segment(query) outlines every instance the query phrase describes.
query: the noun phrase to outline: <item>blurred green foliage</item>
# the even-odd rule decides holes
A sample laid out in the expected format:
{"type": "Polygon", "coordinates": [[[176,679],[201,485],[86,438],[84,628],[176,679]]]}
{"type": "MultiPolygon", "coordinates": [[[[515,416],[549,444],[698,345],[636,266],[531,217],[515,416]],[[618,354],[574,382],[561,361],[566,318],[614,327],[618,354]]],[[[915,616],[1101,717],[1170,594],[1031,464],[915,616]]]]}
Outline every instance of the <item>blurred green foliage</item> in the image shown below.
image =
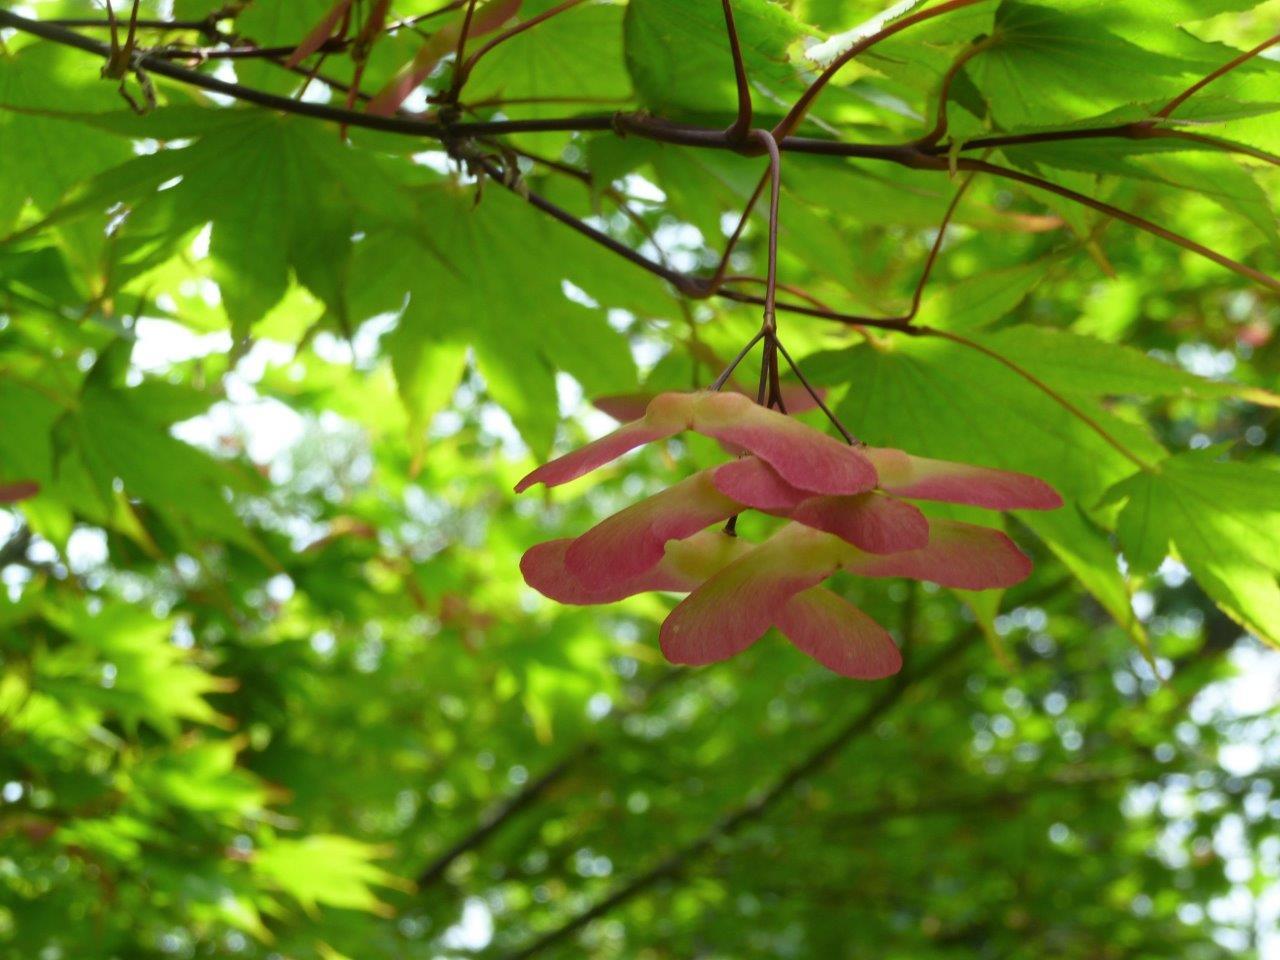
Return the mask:
{"type": "MultiPolygon", "coordinates": [[[[902,678],[872,685],[840,680],[771,637],[735,660],[699,671],[667,667],[656,648],[664,597],[582,610],[550,605],[520,582],[519,555],[536,541],[572,533],[718,455],[696,437],[646,451],[563,493],[515,499],[510,488],[532,462],[609,428],[587,397],[707,384],[759,323],[748,307],[678,298],[667,286],[543,216],[518,196],[533,189],[647,255],[708,274],[760,173],[760,161],[602,133],[518,133],[495,145],[582,168],[589,182],[525,157],[515,193],[462,171],[435,143],[243,107],[158,79],[158,108],[136,117],[87,53],[0,30],[0,447],[0,875],[0,955],[26,960],[197,957],[315,960],[465,957],[1217,958],[1278,956],[1280,668],[1258,639],[1280,635],[1276,297],[1241,277],[1063,198],[978,176],[959,208],[919,317],[1017,364],[1050,392],[973,348],[784,316],[784,337],[855,433],[871,442],[1042,475],[1070,501],[1055,515],[1009,517],[1006,528],[1038,563],[1031,582],[998,598],[848,579],[837,586],[895,633],[908,661],[902,678]],[[1152,468],[1140,469],[1087,419],[1152,468]]],[[[959,75],[948,111],[958,140],[1106,119],[1136,120],[1276,29],[1276,1],[1004,3],[968,7],[896,36],[841,73],[806,132],[888,144],[919,136],[949,63],[978,36],[993,43],[959,75]]],[[[549,117],[635,107],[712,126],[733,120],[732,74],[714,0],[587,2],[494,49],[464,93],[479,119],[549,117]]],[[[1259,270],[1277,273],[1276,168],[1255,154],[1280,151],[1280,73],[1264,56],[1215,81],[1179,115],[1256,155],[1102,139],[1004,148],[994,158],[1147,217],[1259,270]]],[[[782,279],[839,310],[889,315],[908,303],[957,179],[860,160],[786,156],[781,231],[782,279]]],[[[836,35],[883,11],[867,0],[736,1],[760,116],[782,116],[836,35]]],[[[227,10],[217,29],[263,45],[296,43],[326,12],[329,0],[256,0],[227,10]]],[[[376,45],[362,82],[381,88],[423,42],[406,28],[376,45]]],[[[303,79],[265,61],[201,68],[288,96],[303,79]]],[[[102,15],[88,0],[2,5],[44,20],[102,15]]],[[[763,272],[764,223],[757,214],[731,264],[736,273],[763,272]]],[[[142,3],[143,15],[203,19],[220,3],[142,3]]],[[[197,29],[145,30],[145,45],[209,43],[197,29]]],[[[351,59],[333,55],[322,73],[350,80],[351,59]]],[[[396,17],[428,13],[440,3],[402,0],[396,17]]],[[[340,103],[333,87],[312,82],[306,97],[340,103]]]]}

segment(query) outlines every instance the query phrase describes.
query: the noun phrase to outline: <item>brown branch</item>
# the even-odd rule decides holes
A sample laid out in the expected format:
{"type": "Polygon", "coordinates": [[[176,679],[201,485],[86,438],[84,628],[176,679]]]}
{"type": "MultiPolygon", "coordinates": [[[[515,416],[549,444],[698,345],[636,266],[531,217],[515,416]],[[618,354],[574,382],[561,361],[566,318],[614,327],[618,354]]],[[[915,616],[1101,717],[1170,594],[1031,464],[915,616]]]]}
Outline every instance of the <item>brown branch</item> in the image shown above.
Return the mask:
{"type": "MultiPolygon", "coordinates": [[[[1133,123],[1062,131],[1045,131],[1027,134],[979,138],[960,146],[960,151],[1036,143],[1057,142],[1065,140],[1113,137],[1140,139],[1159,137],[1179,138],[1208,145],[1217,149],[1244,154],[1274,165],[1280,165],[1280,157],[1260,149],[1226,140],[1159,126],[1158,121],[1169,120],[1179,107],[1205,88],[1280,42],[1280,34],[1276,34],[1249,50],[1242,52],[1188,87],[1157,111],[1153,119],[1133,123]]],[[[919,145],[936,153],[949,153],[955,145],[945,145],[940,149],[936,147],[942,135],[935,126],[935,136],[926,137],[919,145]]],[[[973,54],[969,53],[958,59],[944,81],[943,106],[947,100],[945,92],[960,65],[973,54]]],[[[940,114],[939,122],[945,134],[945,117],[940,114]]]]}
{"type": "Polygon", "coordinates": [[[435,885],[444,877],[448,869],[462,856],[480,846],[514,817],[537,802],[545,792],[598,751],[600,745],[592,740],[578,746],[540,776],[526,784],[517,794],[487,811],[476,828],[444,851],[422,870],[416,881],[417,893],[435,885]]]}
{"type": "MultiPolygon", "coordinates": [[[[167,60],[184,60],[199,63],[215,60],[281,59],[290,55],[296,50],[296,45],[286,46],[262,47],[251,44],[245,44],[238,46],[208,47],[194,47],[172,46],[158,47],[147,51],[147,56],[167,60]]],[[[351,42],[348,38],[334,37],[323,42],[314,52],[324,54],[345,52],[350,46],[351,42]]]]}
{"type": "MultiPolygon", "coordinates": [[[[810,295],[785,287],[779,287],[807,300],[823,311],[827,319],[836,319],[845,324],[876,326],[883,328],[896,329],[909,325],[918,314],[923,295],[937,262],[951,222],[962,199],[972,182],[974,173],[964,179],[949,203],[938,228],[938,232],[927,256],[921,275],[914,288],[910,307],[907,313],[896,316],[878,318],[839,314],[813,299],[810,295]]],[[[736,277],[732,279],[747,282],[762,282],[756,277],[736,277]]]]}
{"type": "Polygon", "coordinates": [[[776,325],[776,307],[780,198],[781,188],[781,154],[776,140],[769,131],[759,130],[754,132],[754,137],[764,144],[769,157],[770,203],[769,208],[767,260],[767,278],[764,311],[764,322],[767,339],[771,338],[776,325]]]}
{"type": "Polygon", "coordinates": [[[1272,165],[1280,166],[1280,156],[1250,145],[1185,130],[1171,129],[1157,129],[1151,136],[1181,139],[1202,144],[1220,151],[1234,153],[1253,158],[1272,165]]]}
{"type": "MultiPolygon", "coordinates": [[[[611,185],[600,186],[600,194],[612,201],[617,208],[653,247],[658,257],[658,261],[664,268],[671,270],[669,259],[661,247],[653,230],[640,213],[633,208],[625,194],[611,185]]],[[[486,140],[500,149],[509,150],[518,156],[523,157],[543,166],[552,171],[574,179],[591,190],[598,188],[595,179],[590,172],[561,161],[539,155],[523,148],[501,145],[494,141],[486,140]]]]}
{"type": "MultiPolygon", "coordinates": [[[[969,151],[1058,142],[1109,138],[1133,140],[1158,139],[1182,139],[1203,144],[1219,151],[1240,154],[1274,165],[1280,165],[1280,156],[1250,145],[1180,129],[1161,126],[1152,121],[1141,121],[1135,123],[1057,130],[1039,131],[1022,134],[998,135],[976,138],[961,144],[947,143],[932,145],[921,145],[921,150],[931,156],[947,156],[954,152],[964,153],[969,151]]],[[[792,141],[784,141],[785,148],[794,151],[798,149],[792,141]]],[[[820,152],[810,147],[806,152],[820,152]]]]}
{"type": "MultiPolygon", "coordinates": [[[[383,117],[279,96],[223,80],[144,54],[135,62],[157,75],[274,110],[349,126],[452,142],[461,138],[544,131],[615,131],[621,134],[632,133],[663,142],[750,153],[759,149],[734,142],[721,130],[678,125],[642,114],[459,123],[446,123],[436,118],[383,117]]],[[[1272,289],[1280,289],[1280,281],[1133,214],[1030,175],[981,161],[957,158],[955,167],[988,172],[1054,193],[1124,221],[1214,261],[1272,289]]],[[[779,151],[883,160],[918,169],[948,170],[951,166],[945,159],[910,144],[885,145],[848,143],[790,136],[777,144],[779,151]]],[[[655,264],[541,199],[530,197],[531,202],[623,256],[673,283],[686,296],[704,296],[705,285],[655,264]]],[[[0,24],[109,59],[109,47],[56,24],[34,20],[0,9],[0,24]]],[[[904,329],[896,319],[859,318],[796,304],[777,303],[778,309],[837,321],[887,329],[904,329]]],[[[980,0],[954,0],[898,22],[845,52],[845,60],[882,38],[915,22],[980,0]]],[[[718,295],[741,303],[766,303],[740,291],[721,291],[718,295]]]]}
{"type": "MultiPolygon", "coordinates": [[[[780,291],[799,298],[813,306],[821,309],[832,310],[829,306],[815,295],[795,284],[778,281],[775,287],[780,291]]],[[[768,278],[744,274],[724,276],[723,284],[729,286],[737,284],[750,284],[760,286],[767,286],[768,278]]]]}
{"type": "MultiPolygon", "coordinates": [[[[503,175],[502,169],[491,162],[482,160],[478,164],[496,182],[520,196],[535,207],[576,232],[653,275],[669,282],[684,296],[701,297],[702,281],[654,261],[587,223],[535,192],[508,181],[503,175]]],[[[898,321],[859,317],[817,307],[782,301],[777,301],[776,310],[854,325],[893,330],[911,335],[918,333],[915,329],[898,321]]],[[[721,288],[716,294],[720,298],[734,302],[762,307],[766,305],[766,298],[739,291],[721,288]]]]}

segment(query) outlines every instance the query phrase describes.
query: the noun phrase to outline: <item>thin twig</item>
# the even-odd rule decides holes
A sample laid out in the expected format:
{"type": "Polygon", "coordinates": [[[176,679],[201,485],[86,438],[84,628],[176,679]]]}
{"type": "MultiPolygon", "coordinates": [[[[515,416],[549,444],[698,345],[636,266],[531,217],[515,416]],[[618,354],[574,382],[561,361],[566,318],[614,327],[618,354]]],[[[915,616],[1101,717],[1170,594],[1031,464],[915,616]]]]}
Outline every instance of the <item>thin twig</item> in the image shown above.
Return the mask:
{"type": "MultiPolygon", "coordinates": [[[[1203,144],[1221,152],[1241,154],[1274,165],[1280,165],[1280,156],[1250,145],[1181,129],[1160,126],[1149,120],[1133,123],[1099,127],[1041,131],[1031,133],[982,137],[959,144],[945,143],[929,146],[924,144],[921,149],[931,156],[948,156],[953,152],[964,153],[972,151],[1028,145],[1094,139],[1115,139],[1136,140],[1159,139],[1180,139],[1203,144]]],[[[794,151],[800,148],[792,141],[784,141],[784,148],[794,151]]]]}
{"type": "Polygon", "coordinates": [[[920,277],[914,289],[909,313],[900,319],[909,323],[917,317],[923,299],[923,295],[937,262],[952,220],[965,194],[973,181],[975,174],[971,173],[960,183],[945,211],[936,236],[928,254],[920,277]]]}
{"type": "Polygon", "coordinates": [[[776,304],[781,174],[781,154],[776,140],[770,132],[757,129],[752,136],[765,146],[769,160],[770,194],[767,251],[767,275],[765,311],[764,320],[767,338],[776,330],[776,304]]]}
{"type": "Polygon", "coordinates": [[[753,105],[747,72],[730,0],[722,0],[723,13],[726,26],[726,32],[732,57],[737,95],[737,115],[732,125],[726,130],[726,134],[735,141],[743,141],[752,128],[753,116],[753,105]]]}
{"type": "Polygon", "coordinates": [[[937,100],[935,121],[933,127],[916,142],[923,148],[934,146],[946,136],[949,126],[948,104],[953,84],[961,69],[972,59],[990,47],[993,41],[988,37],[973,43],[956,57],[942,79],[937,100]]]}
{"type": "MultiPolygon", "coordinates": [[[[830,309],[826,303],[808,291],[796,284],[778,281],[776,286],[779,291],[798,297],[816,307],[824,309],[830,309]]],[[[743,274],[725,276],[723,281],[724,285],[743,284],[751,284],[766,286],[768,282],[767,278],[743,274]]]]}
{"type": "Polygon", "coordinates": [[[707,390],[714,392],[721,390],[737,368],[750,352],[764,337],[764,332],[759,330],[739,352],[710,386],[707,390]]]}
{"type": "Polygon", "coordinates": [[[1035,387],[1094,432],[1109,445],[1129,461],[1145,472],[1154,470],[1152,465],[1139,457],[1109,432],[1095,419],[1030,371],[994,350],[964,336],[942,329],[922,327],[921,332],[926,336],[948,340],[976,351],[999,363],[1035,387]]]}
{"type": "Polygon", "coordinates": [[[814,388],[802,371],[798,364],[794,361],[780,340],[777,347],[792,371],[819,408],[827,418],[836,428],[848,444],[855,446],[862,446],[861,442],[850,432],[825,402],[820,391],[814,388]]]}
{"type": "Polygon", "coordinates": [[[770,171],[766,170],[757,183],[745,206],[736,226],[727,241],[713,276],[705,284],[705,296],[710,296],[716,293],[724,281],[733,252],[738,244],[766,186],[770,181],[770,171]]]}
{"type": "Polygon", "coordinates": [[[585,0],[564,0],[560,4],[517,24],[493,37],[475,52],[459,67],[457,75],[459,79],[455,81],[458,91],[463,86],[479,61],[496,47],[545,21],[582,3],[585,0]]]}
{"type": "MultiPolygon", "coordinates": [[[[478,0],[467,0],[467,6],[457,40],[455,52],[455,78],[457,74],[457,67],[461,67],[464,62],[464,56],[471,27],[473,22],[478,0]]],[[[455,80],[455,84],[460,90],[460,84],[455,80]]]]}
{"type": "Polygon", "coordinates": [[[792,134],[806,116],[816,98],[845,65],[862,53],[895,34],[916,24],[964,7],[973,5],[984,0],[950,0],[937,6],[917,12],[887,25],[875,33],[856,42],[833,61],[809,86],[773,131],[775,138],[781,140],[792,134]]]}
{"type": "Polygon", "coordinates": [[[1168,118],[1185,102],[1204,88],[1280,42],[1280,32],[1249,50],[1242,53],[1213,71],[1176,96],[1157,112],[1156,116],[1160,118],[1168,118]]]}

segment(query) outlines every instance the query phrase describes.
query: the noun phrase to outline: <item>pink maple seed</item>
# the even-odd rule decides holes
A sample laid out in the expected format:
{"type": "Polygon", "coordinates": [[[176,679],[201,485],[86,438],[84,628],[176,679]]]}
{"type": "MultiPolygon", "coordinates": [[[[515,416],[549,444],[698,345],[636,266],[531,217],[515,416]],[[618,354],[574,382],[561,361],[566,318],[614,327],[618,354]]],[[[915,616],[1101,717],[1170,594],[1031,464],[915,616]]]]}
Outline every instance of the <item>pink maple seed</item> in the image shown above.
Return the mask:
{"type": "Polygon", "coordinates": [[[592,404],[598,409],[621,423],[626,423],[643,417],[650,403],[656,395],[650,393],[638,392],[634,393],[604,396],[593,399],[592,404]]]}
{"type": "Polygon", "coordinates": [[[865,448],[864,453],[875,466],[882,487],[890,493],[904,497],[970,505],[997,510],[1035,509],[1047,510],[1060,508],[1063,504],[1061,496],[1047,483],[1030,475],[981,467],[960,463],[917,457],[896,449],[884,448],[865,448]]]}
{"type": "Polygon", "coordinates": [[[1032,571],[1032,563],[1004,533],[986,527],[946,520],[929,520],[930,536],[928,545],[921,549],[888,555],[879,555],[850,551],[841,558],[840,566],[856,575],[870,577],[900,577],[933,582],[949,588],[977,590],[1011,587],[1025,580],[1032,571]]]}
{"type": "Polygon", "coordinates": [[[636,576],[590,587],[586,585],[570,572],[566,564],[566,555],[573,540],[561,539],[538,544],[528,550],[521,559],[520,567],[526,583],[550,600],[569,605],[592,605],[612,603],[640,593],[655,591],[669,591],[684,592],[692,589],[698,583],[667,567],[656,566],[636,576]]]}
{"type": "MultiPolygon", "coordinates": [[[[655,394],[640,392],[636,393],[602,396],[591,401],[595,407],[620,422],[625,422],[637,419],[643,416],[649,402],[654,398],[655,394]]],[[[808,412],[817,408],[817,402],[804,386],[795,384],[783,384],[780,388],[784,407],[791,415],[808,412]]],[[[736,384],[725,385],[724,391],[750,396],[746,389],[736,384]]],[[[820,388],[816,391],[821,397],[825,397],[826,391],[820,388]]]]}
{"type": "Polygon", "coordinates": [[[693,429],[702,434],[751,452],[768,464],[790,485],[819,494],[855,494],[873,489],[878,481],[874,467],[860,451],[786,415],[763,407],[740,395],[728,393],[702,393],[695,404],[693,429]]]}
{"type": "Polygon", "coordinates": [[[711,471],[703,471],[671,487],[639,502],[606,519],[573,541],[566,554],[566,567],[587,589],[607,589],[610,584],[626,581],[643,573],[662,561],[668,541],[685,539],[715,523],[725,520],[742,510],[740,504],[718,492],[712,483],[711,471]]]}
{"type": "Polygon", "coordinates": [[[515,487],[518,493],[539,482],[552,487],[573,480],[644,444],[689,429],[748,451],[770,465],[788,484],[817,494],[855,494],[873,489],[877,483],[875,468],[858,450],[788,416],[772,411],[738,394],[701,392],[660,394],[650,402],[644,417],[533,471],[515,487]]]}
{"type": "Polygon", "coordinates": [[[878,491],[854,496],[828,496],[809,498],[790,512],[791,519],[806,526],[832,534],[864,551],[875,554],[892,554],[925,548],[930,542],[929,522],[916,507],[878,491]]]}
{"type": "Polygon", "coordinates": [[[877,492],[845,496],[816,496],[787,484],[773,469],[754,457],[745,457],[716,469],[712,472],[712,481],[719,491],[748,507],[792,519],[807,526],[833,534],[862,549],[874,553],[890,553],[921,548],[928,544],[928,521],[914,506],[877,492]]]}
{"type": "Polygon", "coordinates": [[[21,481],[17,482],[0,484],[0,504],[14,503],[34,497],[39,493],[40,485],[33,481],[21,481]]]}
{"type": "Polygon", "coordinates": [[[794,563],[785,538],[776,536],[725,567],[696,589],[669,613],[660,630],[660,646],[669,662],[692,665],[703,665],[727,659],[747,649],[773,626],[775,614],[797,594],[819,584],[830,572],[830,566],[794,563]]]}
{"type": "Polygon", "coordinates": [[[719,530],[711,530],[668,544],[662,561],[634,577],[594,587],[584,585],[566,566],[566,557],[573,540],[562,539],[536,545],[525,553],[520,565],[526,583],[549,599],[570,605],[592,605],[612,603],[645,592],[689,592],[750,549],[744,542],[719,530]]]}
{"type": "Polygon", "coordinates": [[[750,508],[768,512],[789,511],[813,495],[808,491],[799,489],[786,482],[772,468],[753,455],[740,458],[712,470],[712,482],[720,493],[750,508]]]}
{"type": "Polygon", "coordinates": [[[515,490],[518,494],[538,482],[553,487],[578,478],[645,444],[675,435],[688,427],[692,416],[693,396],[678,394],[665,394],[653,399],[642,419],[628,423],[603,437],[535,469],[516,485],[515,490]]]}
{"type": "Polygon", "coordinates": [[[855,679],[870,680],[882,679],[900,671],[903,663],[901,654],[888,632],[860,609],[837,595],[823,588],[812,588],[798,594],[782,606],[775,618],[778,629],[794,646],[837,674],[855,679]]]}

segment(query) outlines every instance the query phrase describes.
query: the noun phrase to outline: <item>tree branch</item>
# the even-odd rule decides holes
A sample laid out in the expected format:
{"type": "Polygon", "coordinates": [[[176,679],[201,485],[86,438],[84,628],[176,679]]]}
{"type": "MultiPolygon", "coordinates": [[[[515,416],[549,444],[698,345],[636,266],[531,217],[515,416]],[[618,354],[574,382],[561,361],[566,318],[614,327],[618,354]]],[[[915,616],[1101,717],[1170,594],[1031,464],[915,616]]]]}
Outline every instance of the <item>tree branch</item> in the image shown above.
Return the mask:
{"type": "MultiPolygon", "coordinates": [[[[525,132],[564,132],[607,131],[613,128],[614,118],[610,115],[450,124],[433,119],[426,120],[403,117],[384,117],[322,104],[296,100],[227,81],[176,64],[150,54],[137,56],[137,63],[149,72],[194,87],[269,109],[352,127],[439,140],[473,136],[498,135],[525,132]]],[[[53,23],[33,20],[7,10],[0,10],[0,27],[9,27],[107,59],[111,49],[104,44],[53,23]]]]}
{"type": "Polygon", "coordinates": [[[599,743],[588,740],[570,752],[538,778],[527,783],[517,794],[486,812],[475,829],[441,853],[425,867],[416,880],[418,894],[438,883],[452,864],[465,854],[477,848],[519,813],[535,804],[548,789],[560,781],[571,771],[598,751],[599,743]]]}
{"type": "Polygon", "coordinates": [[[11,564],[23,562],[32,539],[33,535],[29,527],[23,524],[14,532],[0,548],[0,570],[11,564]]]}
{"type": "MultiPolygon", "coordinates": [[[[154,74],[270,109],[349,126],[434,139],[448,144],[464,138],[547,131],[575,132],[612,130],[622,135],[632,133],[663,142],[732,151],[748,155],[763,151],[751,141],[735,143],[725,130],[677,125],[639,113],[558,118],[457,123],[406,117],[386,117],[283,97],[219,79],[150,55],[142,55],[136,62],[154,74]]],[[[989,163],[960,157],[954,161],[954,167],[990,173],[1053,193],[1116,218],[1192,251],[1274,290],[1280,290],[1280,281],[1138,216],[1031,175],[989,163]]],[[[913,144],[855,144],[800,137],[786,137],[776,142],[779,151],[882,160],[917,169],[950,170],[953,164],[937,155],[937,146],[928,152],[913,144]]],[[[646,259],[533,194],[530,202],[634,263],[673,283],[683,295],[695,297],[705,294],[705,285],[646,259]]],[[[0,27],[9,27],[109,59],[110,47],[56,24],[34,20],[0,9],[0,27]]],[[[858,53],[909,25],[982,0],[953,0],[902,19],[851,47],[827,70],[826,77],[858,53]]],[[[778,303],[776,308],[795,313],[889,329],[904,329],[902,322],[857,318],[803,305],[778,303]]],[[[785,130],[799,121],[825,82],[816,82],[777,129],[785,130]]],[[[738,302],[765,305],[768,301],[737,291],[719,291],[720,296],[738,302]]],[[[1150,135],[1144,124],[1119,129],[1150,135]]],[[[998,146],[997,140],[970,145],[998,146]]],[[[1085,134],[1062,131],[1061,136],[1081,136],[1085,134]]]]}
{"type": "MultiPolygon", "coordinates": [[[[601,745],[599,739],[589,738],[579,743],[555,764],[537,778],[529,782],[515,795],[499,803],[482,815],[476,828],[439,855],[422,870],[417,879],[417,894],[439,882],[457,859],[480,846],[518,814],[531,807],[553,786],[562,780],[577,767],[599,752],[601,745]]],[[[616,721],[635,714],[652,702],[656,695],[674,681],[690,675],[689,671],[669,668],[648,686],[639,702],[612,714],[611,718],[616,721]]]]}

